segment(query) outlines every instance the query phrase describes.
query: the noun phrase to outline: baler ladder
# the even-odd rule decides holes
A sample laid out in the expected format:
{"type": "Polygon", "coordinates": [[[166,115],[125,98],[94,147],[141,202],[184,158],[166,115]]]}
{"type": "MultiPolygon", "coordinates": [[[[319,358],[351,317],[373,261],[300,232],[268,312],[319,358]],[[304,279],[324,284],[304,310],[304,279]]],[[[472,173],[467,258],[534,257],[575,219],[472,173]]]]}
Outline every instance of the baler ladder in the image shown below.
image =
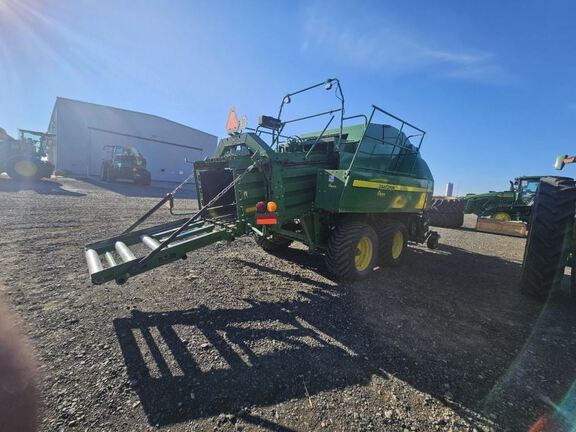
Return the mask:
{"type": "Polygon", "coordinates": [[[92,284],[100,284],[113,280],[120,284],[125,283],[130,277],[177,260],[187,258],[186,253],[203,247],[221,240],[233,240],[237,223],[216,218],[208,219],[201,218],[208,209],[255,167],[255,162],[221,191],[196,213],[192,217],[136,231],[134,229],[161,207],[164,203],[173,198],[174,194],[188,179],[165,197],[149,211],[120,235],[106,240],[87,245],[84,250],[92,284]],[[144,249],[145,253],[138,257],[134,251],[128,246],[134,246],[144,249]],[[101,256],[105,259],[107,266],[104,266],[101,256]]]}

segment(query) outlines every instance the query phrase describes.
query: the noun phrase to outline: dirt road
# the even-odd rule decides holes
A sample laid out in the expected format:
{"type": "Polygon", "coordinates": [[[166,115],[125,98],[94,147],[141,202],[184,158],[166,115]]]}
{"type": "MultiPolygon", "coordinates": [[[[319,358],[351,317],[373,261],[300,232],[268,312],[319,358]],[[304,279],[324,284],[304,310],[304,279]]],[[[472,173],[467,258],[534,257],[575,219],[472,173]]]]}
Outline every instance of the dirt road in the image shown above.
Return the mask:
{"type": "Polygon", "coordinates": [[[405,431],[464,430],[526,430],[549,412],[550,403],[561,403],[576,375],[576,307],[560,291],[544,305],[520,296],[517,285],[525,240],[463,230],[440,229],[442,246],[435,251],[414,247],[402,267],[380,269],[367,282],[338,284],[325,273],[321,259],[307,255],[303,247],[293,247],[282,258],[260,251],[250,239],[240,239],[229,245],[220,243],[191,254],[189,259],[130,280],[126,285],[91,286],[85,266],[82,245],[120,232],[155,202],[165,191],[155,188],[147,190],[127,185],[113,186],[62,178],[22,188],[0,177],[1,293],[19,316],[37,354],[41,368],[43,404],[42,430],[137,431],[159,428],[172,431],[211,430],[334,431],[367,430],[405,431]]]}

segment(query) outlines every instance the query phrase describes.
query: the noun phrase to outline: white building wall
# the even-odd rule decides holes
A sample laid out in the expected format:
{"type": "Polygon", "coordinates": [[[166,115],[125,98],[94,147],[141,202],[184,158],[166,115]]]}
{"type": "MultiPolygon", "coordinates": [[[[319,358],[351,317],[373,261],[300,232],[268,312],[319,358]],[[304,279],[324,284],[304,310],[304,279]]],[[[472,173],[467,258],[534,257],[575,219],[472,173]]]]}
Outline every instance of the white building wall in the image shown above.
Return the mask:
{"type": "Polygon", "coordinates": [[[52,156],[57,168],[78,175],[100,176],[101,162],[105,156],[104,145],[131,145],[137,148],[147,160],[147,166],[154,181],[183,181],[190,173],[193,167],[185,162],[185,158],[196,160],[211,156],[217,144],[217,137],[172,121],[156,116],[62,98],[57,98],[50,127],[56,129],[56,154],[52,156]],[[178,145],[171,145],[163,142],[173,143],[178,145]]]}

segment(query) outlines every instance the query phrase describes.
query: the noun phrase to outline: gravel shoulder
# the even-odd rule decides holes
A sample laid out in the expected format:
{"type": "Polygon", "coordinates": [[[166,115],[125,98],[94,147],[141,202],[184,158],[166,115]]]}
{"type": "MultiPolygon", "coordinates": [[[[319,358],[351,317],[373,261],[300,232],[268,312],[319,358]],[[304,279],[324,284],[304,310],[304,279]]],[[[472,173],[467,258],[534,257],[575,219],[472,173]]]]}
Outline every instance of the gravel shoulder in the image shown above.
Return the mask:
{"type": "MultiPolygon", "coordinates": [[[[148,191],[129,185],[112,186],[95,181],[60,178],[23,188],[0,176],[0,229],[2,233],[0,294],[19,317],[35,351],[41,368],[42,430],[139,431],[158,428],[173,431],[211,430],[332,431],[367,430],[406,431],[469,430],[524,430],[551,417],[551,403],[561,404],[573,381],[576,368],[576,307],[563,291],[553,294],[545,305],[521,296],[517,289],[525,240],[473,231],[474,219],[467,216],[463,230],[439,229],[441,246],[436,251],[414,246],[402,267],[379,269],[368,281],[338,284],[325,273],[321,259],[308,255],[302,246],[294,246],[281,256],[266,254],[247,238],[211,246],[190,254],[189,259],[136,277],[121,287],[111,284],[91,286],[83,257],[83,245],[118,233],[154,204],[165,191],[158,187],[148,191]]],[[[167,210],[154,220],[168,221],[167,210]]],[[[181,205],[191,208],[195,201],[185,199],[181,205]]]]}

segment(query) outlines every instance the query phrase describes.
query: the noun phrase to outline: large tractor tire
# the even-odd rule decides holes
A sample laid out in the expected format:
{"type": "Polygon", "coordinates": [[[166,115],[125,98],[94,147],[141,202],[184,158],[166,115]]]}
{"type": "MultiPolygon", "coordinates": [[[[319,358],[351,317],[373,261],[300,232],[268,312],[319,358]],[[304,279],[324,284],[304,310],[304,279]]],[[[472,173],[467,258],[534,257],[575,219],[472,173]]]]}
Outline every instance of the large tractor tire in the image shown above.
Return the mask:
{"type": "Polygon", "coordinates": [[[263,250],[267,252],[272,253],[280,252],[287,249],[291,245],[292,241],[288,239],[272,235],[271,237],[266,237],[255,234],[254,237],[255,241],[263,250]]]}
{"type": "Polygon", "coordinates": [[[405,225],[399,222],[390,222],[378,228],[379,248],[379,260],[382,265],[387,266],[396,266],[400,264],[404,258],[407,247],[408,239],[408,231],[405,225]]]}
{"type": "Polygon", "coordinates": [[[41,161],[40,163],[38,176],[40,177],[38,178],[50,178],[53,173],[55,169],[55,165],[50,162],[46,161],[41,161]]]}
{"type": "Polygon", "coordinates": [[[526,295],[540,299],[546,297],[552,289],[558,286],[562,280],[567,259],[572,243],[572,235],[576,203],[576,185],[573,179],[560,177],[542,177],[535,198],[532,213],[529,233],[525,249],[521,280],[521,292],[526,295]]]}
{"type": "Polygon", "coordinates": [[[370,275],[376,264],[379,248],[378,236],[374,228],[365,222],[357,221],[344,221],[337,225],[330,235],[328,243],[328,250],[326,256],[326,265],[328,270],[335,276],[340,279],[349,280],[360,280],[370,275]]]}
{"type": "Polygon", "coordinates": [[[25,181],[38,180],[42,178],[42,172],[40,164],[42,162],[33,158],[23,157],[18,157],[10,161],[6,171],[10,177],[14,180],[19,181],[25,181]]]}
{"type": "Polygon", "coordinates": [[[464,201],[460,199],[433,198],[433,199],[430,209],[425,211],[425,217],[427,218],[429,225],[438,227],[453,228],[458,228],[462,226],[464,221],[464,201]]]}

